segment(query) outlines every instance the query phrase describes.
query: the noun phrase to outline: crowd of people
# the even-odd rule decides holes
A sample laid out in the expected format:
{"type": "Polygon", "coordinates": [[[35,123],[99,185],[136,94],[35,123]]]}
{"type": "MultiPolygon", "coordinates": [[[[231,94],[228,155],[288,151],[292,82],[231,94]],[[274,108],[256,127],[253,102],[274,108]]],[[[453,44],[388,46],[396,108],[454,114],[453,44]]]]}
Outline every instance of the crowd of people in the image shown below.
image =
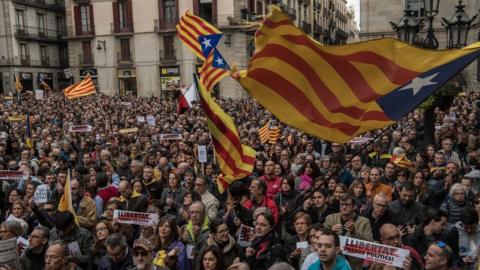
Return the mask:
{"type": "MultiPolygon", "coordinates": [[[[256,159],[252,176],[231,183],[226,192],[220,192],[216,182],[220,173],[201,105],[195,104],[187,112],[177,113],[177,100],[152,97],[111,97],[96,95],[68,101],[59,93],[46,93],[45,99],[37,101],[33,95],[24,95],[19,102],[6,99],[0,106],[0,170],[23,172],[21,179],[4,179],[0,181],[1,219],[0,240],[24,237],[30,244],[20,258],[21,269],[93,269],[104,270],[151,269],[207,270],[224,269],[303,269],[397,269],[390,266],[342,254],[340,244],[341,235],[409,250],[410,254],[403,262],[403,269],[477,269],[480,250],[480,205],[479,119],[478,94],[458,96],[448,110],[435,109],[436,124],[434,144],[424,144],[423,112],[416,110],[391,127],[366,133],[346,144],[329,143],[282,124],[252,99],[231,100],[216,99],[223,109],[234,118],[242,143],[256,149],[256,159]],[[124,223],[114,216],[115,209],[156,214],[160,219],[151,226],[124,223]],[[258,129],[268,122],[281,128],[281,135],[275,144],[260,142],[258,129]],[[75,213],[58,210],[68,178],[75,213]],[[39,203],[33,198],[39,186],[47,186],[48,201],[39,203]],[[14,120],[29,113],[32,148],[27,142],[26,122],[14,120]],[[206,145],[208,163],[199,163],[198,145],[206,145]],[[90,125],[86,130],[71,130],[74,125],[90,125]],[[148,116],[155,120],[141,121],[148,116]]],[[[12,269],[3,264],[0,269],[12,269]]]]}

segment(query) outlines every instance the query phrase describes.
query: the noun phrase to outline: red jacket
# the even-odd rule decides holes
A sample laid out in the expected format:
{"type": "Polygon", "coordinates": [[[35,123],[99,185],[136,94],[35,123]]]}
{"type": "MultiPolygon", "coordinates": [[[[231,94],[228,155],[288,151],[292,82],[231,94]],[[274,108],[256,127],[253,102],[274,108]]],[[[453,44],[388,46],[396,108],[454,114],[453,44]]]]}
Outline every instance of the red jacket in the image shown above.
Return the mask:
{"type": "Polygon", "coordinates": [[[258,204],[251,199],[246,200],[244,203],[244,207],[252,210],[252,211],[259,207],[267,207],[271,211],[273,216],[275,220],[275,222],[278,222],[279,217],[279,213],[278,208],[276,204],[273,200],[266,197],[264,197],[263,201],[259,204],[258,204]]]}
{"type": "Polygon", "coordinates": [[[265,175],[262,176],[258,178],[263,181],[267,184],[267,191],[266,196],[270,199],[274,199],[275,195],[280,192],[281,192],[281,184],[282,178],[275,176],[274,177],[270,179],[265,175]]]}

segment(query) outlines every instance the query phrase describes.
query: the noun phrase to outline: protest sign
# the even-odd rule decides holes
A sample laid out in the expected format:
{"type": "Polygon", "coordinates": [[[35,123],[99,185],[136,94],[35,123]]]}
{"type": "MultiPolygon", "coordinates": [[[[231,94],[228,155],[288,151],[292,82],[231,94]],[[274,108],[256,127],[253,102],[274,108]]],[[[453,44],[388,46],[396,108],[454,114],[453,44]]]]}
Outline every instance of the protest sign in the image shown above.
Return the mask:
{"type": "Polygon", "coordinates": [[[12,122],[21,122],[26,120],[26,116],[12,115],[14,116],[9,116],[7,119],[12,122]]]}
{"type": "Polygon", "coordinates": [[[154,126],[156,125],[154,116],[150,115],[148,115],[147,118],[147,122],[149,126],[154,126]]]}
{"type": "Polygon", "coordinates": [[[206,146],[204,145],[199,145],[198,148],[198,158],[200,163],[206,163],[207,161],[207,153],[206,146]]]}
{"type": "Polygon", "coordinates": [[[8,240],[0,241],[0,265],[7,265],[12,269],[20,269],[18,253],[17,246],[17,240],[14,238],[8,240]]]}
{"type": "Polygon", "coordinates": [[[242,224],[240,228],[237,240],[237,243],[242,247],[250,247],[251,245],[251,239],[253,238],[255,231],[256,230],[252,227],[247,226],[242,224]]]}
{"type": "Polygon", "coordinates": [[[45,203],[48,201],[48,197],[49,189],[48,185],[44,184],[39,186],[38,186],[34,194],[34,197],[33,197],[35,204],[39,205],[37,204],[45,203]]]}
{"type": "Polygon", "coordinates": [[[38,100],[42,100],[44,99],[44,95],[43,90],[37,89],[35,91],[35,99],[38,100]]]}
{"type": "Polygon", "coordinates": [[[118,219],[118,223],[130,224],[146,226],[149,226],[158,224],[158,220],[159,220],[158,214],[154,213],[135,212],[131,211],[114,210],[113,217],[113,219],[118,219]]]}
{"type": "Polygon", "coordinates": [[[121,102],[121,105],[128,107],[132,106],[131,105],[131,102],[121,102]]]}
{"type": "Polygon", "coordinates": [[[134,133],[136,133],[138,130],[138,128],[134,127],[136,128],[131,128],[123,129],[119,130],[120,135],[121,134],[134,133]]]}
{"type": "Polygon", "coordinates": [[[29,241],[26,239],[22,237],[18,237],[17,239],[18,251],[19,257],[22,257],[27,249],[29,245],[29,241]]]}
{"type": "Polygon", "coordinates": [[[24,176],[23,172],[10,170],[0,170],[0,180],[15,181],[20,181],[23,177],[24,176]]]}
{"type": "Polygon", "coordinates": [[[182,135],[180,134],[160,134],[160,140],[182,140],[182,135]]]}
{"type": "Polygon", "coordinates": [[[144,116],[137,116],[137,122],[141,123],[145,122],[145,120],[144,116]]]}
{"type": "Polygon", "coordinates": [[[410,254],[410,250],[385,245],[344,236],[340,236],[340,247],[344,255],[350,256],[363,259],[374,263],[378,263],[390,266],[399,267],[403,267],[403,263],[410,254]]]}
{"type": "Polygon", "coordinates": [[[92,126],[88,125],[72,125],[71,127],[70,125],[69,131],[75,133],[82,133],[91,132],[92,130],[92,126]]]}

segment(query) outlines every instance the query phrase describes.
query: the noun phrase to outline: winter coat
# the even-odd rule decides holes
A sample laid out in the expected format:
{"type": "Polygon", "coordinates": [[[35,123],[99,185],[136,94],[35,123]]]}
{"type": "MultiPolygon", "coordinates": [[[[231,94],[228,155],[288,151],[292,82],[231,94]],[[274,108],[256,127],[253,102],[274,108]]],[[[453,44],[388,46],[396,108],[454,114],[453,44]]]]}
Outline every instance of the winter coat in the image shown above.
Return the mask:
{"type": "Polygon", "coordinates": [[[454,228],[458,233],[458,237],[459,255],[462,257],[466,256],[473,257],[477,257],[478,255],[480,243],[480,224],[477,225],[474,231],[470,233],[466,232],[463,226],[462,222],[458,221],[460,222],[455,223],[454,228]]]}
{"type": "Polygon", "coordinates": [[[80,226],[88,230],[91,230],[96,222],[96,204],[94,200],[87,196],[83,196],[83,197],[80,201],[76,210],[76,215],[78,223],[80,226]]]}
{"type": "Polygon", "coordinates": [[[257,251],[254,255],[246,257],[245,261],[247,262],[251,270],[266,270],[276,262],[286,261],[287,257],[286,251],[282,244],[276,236],[270,235],[266,240],[260,243],[256,242],[258,239],[254,240],[253,248],[257,251]]]}
{"type": "Polygon", "coordinates": [[[441,210],[447,213],[448,213],[448,221],[450,224],[454,224],[459,221],[460,221],[461,214],[466,207],[471,207],[470,203],[466,201],[462,202],[460,202],[449,196],[448,196],[446,200],[441,204],[440,209],[441,210]]]}
{"type": "Polygon", "coordinates": [[[102,257],[98,262],[98,270],[127,270],[134,269],[135,266],[133,260],[132,252],[129,247],[127,254],[125,258],[122,262],[114,264],[108,254],[102,257]]]}
{"type": "MultiPolygon", "coordinates": [[[[337,256],[334,268],[331,270],[350,270],[352,269],[348,262],[343,256],[339,255],[337,255],[337,256]]],[[[307,269],[309,270],[322,270],[324,269],[322,264],[320,260],[318,260],[307,269]]]]}
{"type": "Polygon", "coordinates": [[[230,234],[228,243],[224,246],[222,247],[218,246],[218,244],[214,239],[212,235],[210,235],[206,242],[206,246],[217,246],[222,250],[222,254],[221,259],[222,259],[225,266],[229,266],[233,264],[233,262],[237,257],[243,260],[245,256],[244,252],[241,246],[237,244],[233,237],[230,234]]]}
{"type": "Polygon", "coordinates": [[[89,231],[81,227],[76,227],[74,231],[69,235],[65,236],[59,231],[55,228],[52,229],[50,234],[49,243],[57,240],[61,240],[67,244],[74,243],[72,242],[77,242],[80,250],[81,254],[75,256],[71,256],[75,263],[83,265],[87,265],[90,253],[91,243],[93,243],[93,237],[89,231]]]}

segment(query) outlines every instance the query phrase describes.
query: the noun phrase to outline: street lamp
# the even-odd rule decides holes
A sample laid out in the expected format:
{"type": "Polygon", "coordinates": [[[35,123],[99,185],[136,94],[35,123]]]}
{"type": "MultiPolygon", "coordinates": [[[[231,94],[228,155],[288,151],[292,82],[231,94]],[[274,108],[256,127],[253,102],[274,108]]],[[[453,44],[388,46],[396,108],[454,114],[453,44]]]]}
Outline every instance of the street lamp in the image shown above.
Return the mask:
{"type": "Polygon", "coordinates": [[[398,24],[391,22],[389,22],[394,30],[397,34],[399,40],[406,42],[413,45],[416,40],[418,32],[422,29],[424,25],[423,23],[423,19],[419,19],[415,18],[412,14],[412,10],[408,6],[404,12],[404,16],[400,20],[398,24]]]}
{"type": "Polygon", "coordinates": [[[428,28],[426,37],[424,41],[423,47],[425,48],[432,49],[437,49],[439,46],[438,40],[435,35],[434,32],[433,20],[438,14],[438,9],[440,1],[441,0],[424,0],[425,15],[429,22],[429,26],[428,28]]]}
{"type": "Polygon", "coordinates": [[[447,48],[461,48],[465,46],[467,42],[468,33],[471,27],[472,22],[473,22],[479,14],[475,15],[471,18],[466,14],[464,9],[465,7],[462,0],[459,0],[455,12],[452,16],[450,20],[442,17],[443,22],[442,25],[446,28],[447,36],[447,48]]]}

